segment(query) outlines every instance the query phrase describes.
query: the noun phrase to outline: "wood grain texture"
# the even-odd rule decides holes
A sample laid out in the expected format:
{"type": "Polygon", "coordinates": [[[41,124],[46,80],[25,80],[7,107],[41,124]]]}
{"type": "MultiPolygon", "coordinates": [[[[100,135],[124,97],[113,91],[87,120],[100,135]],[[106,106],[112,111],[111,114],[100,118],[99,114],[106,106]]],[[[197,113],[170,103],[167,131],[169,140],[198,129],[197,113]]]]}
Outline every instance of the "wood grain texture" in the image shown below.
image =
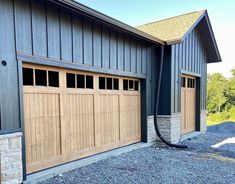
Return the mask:
{"type": "Polygon", "coordinates": [[[60,164],[112,149],[129,144],[139,142],[140,138],[140,91],[123,91],[123,78],[119,76],[119,90],[99,90],[99,76],[106,77],[118,77],[91,73],[74,71],[43,66],[39,66],[28,64],[24,64],[24,66],[36,69],[55,71],[59,72],[60,87],[24,86],[24,108],[26,133],[26,155],[27,173],[31,173],[37,171],[60,164]],[[93,82],[94,89],[89,89],[67,88],[66,81],[66,73],[70,73],[86,75],[93,75],[93,82]]]}
{"type": "Polygon", "coordinates": [[[188,79],[191,79],[196,81],[196,78],[191,76],[187,76],[183,75],[182,77],[184,77],[186,82],[185,87],[181,87],[181,134],[184,134],[195,131],[196,129],[196,84],[193,88],[189,88],[188,79]]]}

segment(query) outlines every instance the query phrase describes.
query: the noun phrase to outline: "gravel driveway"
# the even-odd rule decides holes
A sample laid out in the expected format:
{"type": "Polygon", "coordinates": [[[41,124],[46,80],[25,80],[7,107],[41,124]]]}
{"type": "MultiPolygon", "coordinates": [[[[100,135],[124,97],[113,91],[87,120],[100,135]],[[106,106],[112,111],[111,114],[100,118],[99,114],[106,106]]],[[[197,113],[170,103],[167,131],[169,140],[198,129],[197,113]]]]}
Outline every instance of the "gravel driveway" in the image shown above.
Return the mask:
{"type": "Polygon", "coordinates": [[[43,182],[45,184],[76,183],[115,183],[119,184],[126,183],[145,183],[149,184],[164,183],[180,183],[178,184],[188,183],[192,184],[197,183],[203,184],[204,183],[222,183],[235,184],[235,142],[230,138],[235,137],[235,123],[225,123],[223,124],[209,127],[207,133],[199,137],[184,141],[183,144],[189,145],[189,149],[185,150],[174,149],[159,144],[153,147],[144,148],[107,159],[66,173],[43,182]],[[224,145],[216,145],[218,143],[225,140],[224,145]],[[210,146],[215,145],[214,148],[210,146]]]}

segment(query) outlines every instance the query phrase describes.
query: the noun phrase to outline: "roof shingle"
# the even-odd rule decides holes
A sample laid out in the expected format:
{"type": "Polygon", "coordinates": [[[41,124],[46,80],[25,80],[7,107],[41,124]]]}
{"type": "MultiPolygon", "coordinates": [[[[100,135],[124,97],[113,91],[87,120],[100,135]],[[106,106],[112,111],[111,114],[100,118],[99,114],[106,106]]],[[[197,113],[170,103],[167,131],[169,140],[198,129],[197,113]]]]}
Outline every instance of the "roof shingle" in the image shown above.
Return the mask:
{"type": "Polygon", "coordinates": [[[203,11],[197,11],[190,13],[170,18],[154,22],[153,22],[138,26],[136,28],[157,38],[162,40],[169,44],[179,43],[183,41],[183,39],[186,34],[190,29],[199,19],[199,18],[203,16],[206,10],[201,10],[203,11]]]}

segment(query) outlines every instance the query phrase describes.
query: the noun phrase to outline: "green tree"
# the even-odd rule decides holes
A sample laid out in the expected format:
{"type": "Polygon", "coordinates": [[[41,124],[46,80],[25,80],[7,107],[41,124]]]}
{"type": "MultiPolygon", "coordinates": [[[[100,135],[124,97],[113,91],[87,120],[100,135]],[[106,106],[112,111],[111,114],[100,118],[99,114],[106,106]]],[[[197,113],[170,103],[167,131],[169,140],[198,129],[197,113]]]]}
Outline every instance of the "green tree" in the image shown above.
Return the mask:
{"type": "Polygon", "coordinates": [[[227,102],[227,98],[225,96],[225,92],[228,87],[228,82],[227,80],[222,74],[218,73],[213,73],[215,74],[208,75],[208,79],[207,94],[207,106],[208,112],[209,114],[218,113],[222,112],[223,109],[221,108],[225,106],[224,104],[227,102]]]}
{"type": "Polygon", "coordinates": [[[225,96],[227,99],[226,105],[227,109],[228,110],[232,108],[234,105],[235,107],[235,68],[231,70],[232,77],[228,80],[228,84],[226,89],[225,92],[225,96]]]}

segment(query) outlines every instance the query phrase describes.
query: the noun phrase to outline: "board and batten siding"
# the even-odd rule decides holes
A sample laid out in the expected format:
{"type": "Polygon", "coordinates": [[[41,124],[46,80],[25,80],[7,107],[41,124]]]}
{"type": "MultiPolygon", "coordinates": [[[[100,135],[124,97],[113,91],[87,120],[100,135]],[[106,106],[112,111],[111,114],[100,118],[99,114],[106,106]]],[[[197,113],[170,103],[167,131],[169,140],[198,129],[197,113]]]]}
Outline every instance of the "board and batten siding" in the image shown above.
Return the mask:
{"type": "Polygon", "coordinates": [[[120,30],[91,18],[84,15],[73,12],[47,1],[39,0],[0,0],[0,29],[0,60],[7,60],[7,66],[1,66],[0,74],[1,78],[0,82],[1,124],[0,130],[15,130],[20,128],[20,103],[19,99],[21,98],[19,89],[21,89],[19,82],[20,80],[18,72],[18,61],[61,67],[100,73],[146,79],[147,87],[146,92],[148,100],[147,105],[147,114],[151,115],[153,108],[153,98],[155,87],[156,64],[157,60],[156,56],[156,45],[129,34],[123,30],[120,30]]]}
{"type": "Polygon", "coordinates": [[[174,45],[172,45],[171,54],[171,90],[171,113],[179,113],[181,110],[180,96],[181,84],[181,71],[191,72],[196,74],[201,75],[200,80],[200,108],[201,110],[206,109],[206,100],[207,66],[207,62],[205,50],[203,46],[203,43],[200,37],[200,34],[196,26],[189,34],[188,34],[183,43],[174,45]]]}
{"type": "Polygon", "coordinates": [[[40,57],[61,62],[71,63],[108,69],[112,71],[120,71],[134,74],[147,75],[147,62],[150,62],[151,58],[150,54],[147,54],[149,46],[149,44],[141,40],[103,24],[81,15],[70,12],[65,9],[56,6],[48,2],[32,0],[23,0],[19,1],[15,1],[16,33],[17,37],[16,41],[17,49],[17,54],[35,57],[40,57]]]}
{"type": "Polygon", "coordinates": [[[18,66],[16,60],[15,40],[15,36],[14,27],[15,27],[14,20],[14,11],[13,0],[0,0],[0,63],[0,120],[0,130],[12,131],[13,130],[19,129],[20,125],[19,100],[18,75],[18,66]],[[2,61],[6,61],[6,66],[2,66],[2,61]]]}

